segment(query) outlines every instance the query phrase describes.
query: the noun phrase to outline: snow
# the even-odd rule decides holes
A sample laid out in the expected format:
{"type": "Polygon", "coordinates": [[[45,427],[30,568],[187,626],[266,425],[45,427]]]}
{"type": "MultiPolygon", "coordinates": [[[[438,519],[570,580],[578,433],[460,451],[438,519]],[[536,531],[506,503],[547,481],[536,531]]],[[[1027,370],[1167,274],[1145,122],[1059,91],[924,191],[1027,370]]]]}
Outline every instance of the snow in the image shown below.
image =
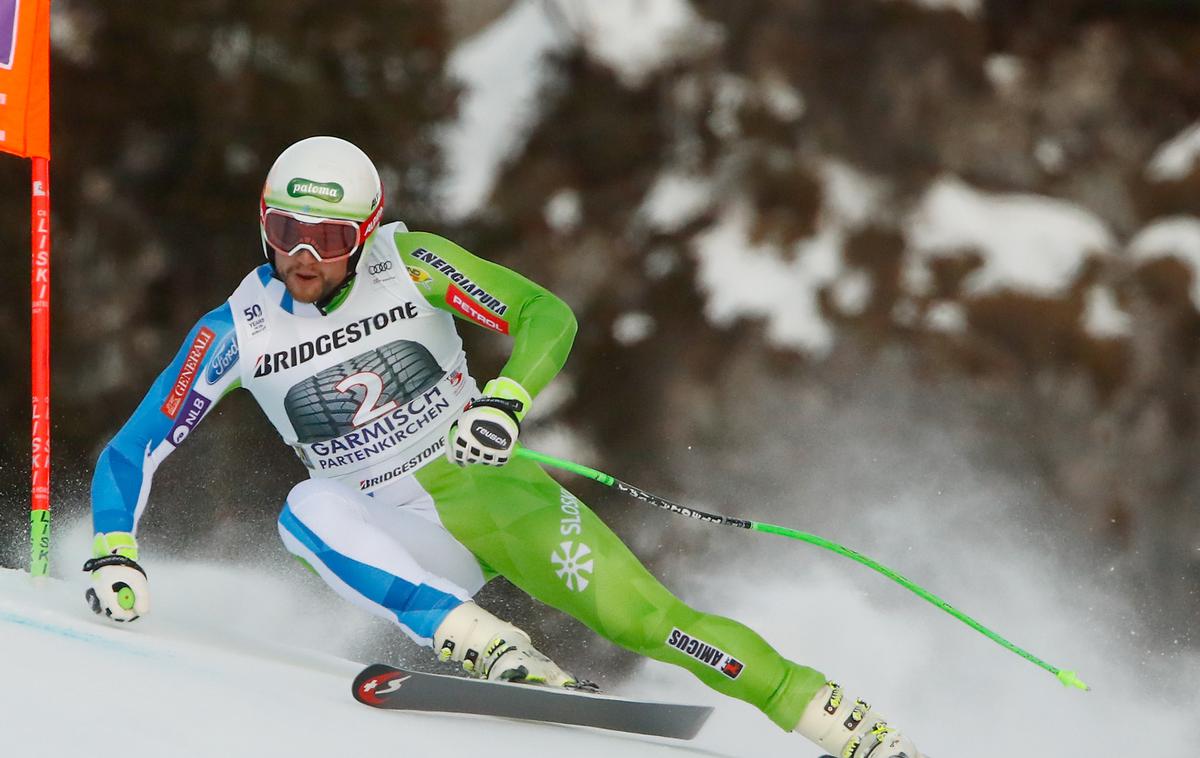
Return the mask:
{"type": "Polygon", "coordinates": [[[1110,253],[1116,244],[1111,233],[1098,217],[1071,203],[1043,196],[1014,194],[991,194],[974,189],[954,177],[944,177],[930,187],[905,225],[909,251],[905,274],[908,290],[918,294],[928,290],[930,279],[927,264],[934,258],[969,251],[983,255],[983,266],[969,276],[965,284],[969,294],[985,294],[1003,290],[1017,290],[1045,296],[1059,295],[1070,286],[1088,255],[1110,253]]]}
{"type": "Polygon", "coordinates": [[[842,239],[837,229],[828,226],[812,238],[796,243],[789,260],[776,245],[751,243],[749,236],[752,210],[743,203],[735,202],[727,207],[716,224],[696,238],[694,247],[698,263],[697,278],[699,287],[706,295],[705,314],[717,325],[728,325],[743,315],[766,319],[768,339],[779,346],[798,349],[818,356],[827,353],[832,345],[832,330],[821,314],[817,297],[820,288],[837,280],[842,270],[840,254],[842,239]]]}
{"type": "Polygon", "coordinates": [[[887,2],[905,2],[934,11],[941,11],[946,10],[959,12],[965,16],[973,19],[980,16],[982,9],[982,0],[883,0],[887,2]]]}
{"type": "MultiPolygon", "coordinates": [[[[4,712],[6,755],[71,756],[118,751],[125,758],[279,756],[323,758],[344,753],[513,757],[535,754],[609,757],[615,753],[655,756],[695,755],[685,743],[578,728],[539,725],[509,720],[376,711],[354,702],[349,684],[364,663],[345,657],[361,637],[378,632],[379,624],[342,601],[281,555],[282,564],[275,570],[222,565],[187,564],[150,558],[146,562],[154,593],[151,613],[128,626],[99,620],[84,604],[85,574],[71,570],[68,579],[35,580],[18,571],[0,568],[0,663],[7,686],[0,688],[0,712],[4,712]]],[[[75,567],[88,546],[84,529],[62,526],[56,538],[70,547],[56,552],[51,565],[75,567]]]]}
{"type": "Polygon", "coordinates": [[[655,321],[653,317],[643,312],[628,312],[622,314],[615,319],[613,325],[613,336],[618,343],[627,346],[634,345],[644,340],[652,334],[655,328],[655,321]]]}
{"type": "Polygon", "coordinates": [[[666,233],[676,232],[703,212],[712,202],[712,184],[703,177],[684,173],[674,170],[669,170],[662,173],[648,193],[639,210],[640,216],[655,230],[666,233]]]}
{"type": "Polygon", "coordinates": [[[1190,174],[1200,153],[1200,122],[1196,122],[1164,144],[1155,152],[1146,167],[1146,175],[1152,180],[1160,182],[1182,180],[1190,174]]]}
{"type": "Polygon", "coordinates": [[[960,334],[965,332],[967,327],[967,320],[964,307],[959,303],[943,301],[931,305],[926,312],[925,321],[928,328],[934,331],[949,334],[960,334]]]}
{"type": "MultiPolygon", "coordinates": [[[[768,338],[777,345],[821,358],[831,349],[835,333],[820,310],[817,297],[821,288],[830,287],[834,306],[847,316],[863,312],[871,295],[870,279],[845,267],[842,251],[849,232],[881,220],[891,194],[887,183],[838,160],[825,159],[816,167],[823,186],[817,233],[786,251],[771,243],[750,242],[754,211],[743,202],[731,201],[720,207],[716,222],[693,240],[698,286],[706,296],[705,316],[718,326],[727,326],[743,316],[765,320],[768,338]]],[[[932,184],[903,222],[906,245],[902,284],[907,294],[917,297],[929,294],[932,283],[930,264],[941,257],[975,253],[982,264],[964,280],[964,294],[969,297],[1011,290],[1046,297],[1061,297],[1072,287],[1089,256],[1112,256],[1121,248],[1102,219],[1076,205],[1050,197],[1025,194],[998,194],[981,191],[955,178],[945,176],[932,184]]],[[[1191,298],[1200,311],[1200,217],[1178,216],[1154,221],[1135,236],[1126,249],[1133,261],[1175,257],[1193,272],[1191,298]]],[[[645,199],[640,213],[655,229],[675,230],[711,206],[715,194],[709,181],[666,171],[645,199]]],[[[1111,289],[1097,286],[1088,290],[1081,325],[1094,338],[1120,338],[1130,334],[1131,317],[1120,308],[1111,289]]],[[[927,310],[923,326],[942,333],[962,333],[968,325],[961,304],[942,302],[927,310]]],[[[893,316],[899,324],[912,325],[917,315],[911,301],[901,299],[893,316]]]]}
{"type": "Polygon", "coordinates": [[[760,85],[760,95],[764,104],[769,112],[778,119],[785,122],[792,122],[800,119],[806,111],[806,104],[802,93],[787,81],[781,74],[773,73],[764,78],[760,85]]]}
{"type": "Polygon", "coordinates": [[[996,89],[1002,92],[1012,92],[1020,82],[1025,74],[1025,66],[1019,57],[1009,54],[998,53],[988,57],[984,64],[984,71],[989,80],[996,89]]]}
{"type": "Polygon", "coordinates": [[[463,86],[458,119],[445,126],[440,139],[446,158],[446,175],[439,190],[447,218],[459,220],[481,211],[505,162],[519,153],[537,120],[540,94],[552,75],[546,56],[579,44],[592,58],[613,69],[627,86],[638,86],[646,77],[684,55],[691,55],[719,40],[718,26],[704,22],[686,0],[517,0],[508,11],[477,34],[461,43],[449,57],[448,70],[463,86]]]}
{"type": "MultiPolygon", "coordinates": [[[[467,756],[728,756],[740,758],[816,756],[818,751],[797,736],[780,731],[752,707],[707,689],[681,669],[649,660],[631,679],[610,686],[610,693],[717,707],[696,741],[684,742],[498,719],[375,711],[352,701],[349,682],[368,658],[356,653],[399,631],[342,601],[279,550],[263,550],[257,564],[214,559],[209,565],[145,556],[154,594],[151,613],[131,625],[114,625],[92,615],[82,599],[87,577],[75,569],[89,542],[85,524],[63,521],[56,527],[51,566],[67,578],[35,581],[20,572],[0,569],[0,663],[8,686],[0,688],[8,755],[73,756],[104,749],[132,758],[284,755],[319,758],[346,753],[467,756]]],[[[1075,668],[1094,691],[1067,690],[1046,674],[887,580],[834,554],[769,535],[736,532],[691,550],[688,586],[674,587],[687,602],[747,623],[786,656],[836,676],[853,696],[869,698],[932,756],[1166,755],[1189,743],[1199,698],[1200,654],[1184,649],[1151,652],[1137,643],[1152,621],[1134,613],[1108,576],[1083,575],[1017,527],[1011,498],[977,481],[966,481],[929,515],[930,503],[906,486],[888,503],[858,503],[846,543],[867,553],[942,596],[993,629],[1060,666],[1075,668]]],[[[658,513],[671,528],[697,534],[712,527],[658,513]]],[[[607,643],[587,633],[578,650],[607,643]]]]}
{"type": "Polygon", "coordinates": [[[1034,151],[1034,157],[1043,170],[1049,173],[1057,173],[1062,171],[1066,164],[1066,152],[1061,143],[1052,138],[1044,137],[1037,141],[1034,151]]]}
{"type": "Polygon", "coordinates": [[[549,75],[544,56],[567,45],[567,38],[547,17],[543,4],[535,0],[519,0],[503,16],[457,48],[448,60],[448,71],[464,85],[458,120],[448,126],[441,139],[447,162],[446,178],[440,191],[444,198],[444,210],[450,218],[463,218],[480,210],[492,190],[499,168],[523,146],[536,119],[538,96],[549,75]]]}
{"type": "MultiPolygon", "coordinates": [[[[843,162],[830,159],[820,162],[814,169],[822,184],[822,205],[818,215],[816,233],[785,250],[772,243],[755,244],[749,240],[754,211],[743,201],[731,200],[720,208],[717,221],[694,239],[692,247],[697,260],[697,284],[706,297],[705,314],[716,325],[727,326],[742,316],[766,320],[768,340],[781,347],[798,350],[816,358],[827,355],[833,344],[833,329],[821,311],[818,295],[823,288],[830,287],[834,305],[845,315],[857,315],[867,307],[872,290],[870,279],[864,272],[850,270],[844,263],[842,252],[849,232],[875,222],[888,192],[886,182],[868,176],[843,162]]],[[[696,190],[666,192],[659,188],[668,180],[661,178],[642,210],[652,207],[659,223],[691,217],[703,200],[706,204],[714,193],[698,181],[696,190]]]]}
{"type": "Polygon", "coordinates": [[[718,26],[703,21],[687,0],[554,0],[554,5],[575,31],[589,56],[614,70],[626,87],[637,88],[651,74],[683,56],[692,54],[720,39],[718,26]]]}
{"type": "Polygon", "coordinates": [[[822,213],[830,217],[831,221],[839,225],[854,228],[866,226],[875,221],[883,206],[888,194],[886,182],[866,174],[842,161],[829,159],[821,162],[818,171],[822,182],[823,204],[822,213]]]}
{"type": "Polygon", "coordinates": [[[1118,338],[1128,336],[1132,330],[1132,320],[1130,315],[1121,309],[1111,289],[1099,285],[1089,288],[1086,298],[1084,317],[1084,328],[1087,333],[1096,338],[1118,338]]]}
{"type": "Polygon", "coordinates": [[[846,271],[833,285],[832,292],[833,303],[843,315],[852,316],[861,315],[868,307],[873,290],[873,284],[871,278],[866,272],[859,270],[846,271]]]}
{"type": "Polygon", "coordinates": [[[549,198],[544,208],[543,214],[548,226],[559,234],[566,235],[577,229],[582,220],[582,205],[579,191],[572,189],[561,189],[549,198]]]}
{"type": "Polygon", "coordinates": [[[708,116],[707,125],[719,137],[726,140],[733,140],[740,136],[739,112],[754,94],[755,88],[751,82],[743,77],[728,73],[722,73],[714,78],[714,93],[712,109],[708,116]]]}
{"type": "Polygon", "coordinates": [[[1175,258],[1188,267],[1191,273],[1191,299],[1196,308],[1200,311],[1200,218],[1188,216],[1173,216],[1156,221],[1143,228],[1129,244],[1128,249],[1134,260],[1145,261],[1168,257],[1175,258]]]}
{"type": "MultiPolygon", "coordinates": [[[[913,736],[923,753],[934,758],[1046,758],[1059,755],[1107,757],[1174,754],[1191,742],[1200,701],[1200,650],[1148,641],[1172,635],[1155,613],[1134,608],[1121,584],[1129,578],[1083,554],[1095,548],[1072,541],[1061,520],[1028,515],[1021,485],[972,461],[958,438],[940,436],[941,422],[894,427],[896,406],[888,402],[844,418],[816,436],[845,436],[806,448],[799,460],[791,447],[776,457],[741,462],[768,478],[777,497],[756,498],[749,492],[726,503],[708,503],[711,509],[804,529],[859,550],[929,590],[1005,638],[1054,665],[1076,671],[1091,691],[1064,688],[1051,674],[1007,650],[886,578],[830,552],[769,535],[710,532],[713,549],[693,560],[695,601],[749,624],[786,657],[819,668],[913,736]],[[806,506],[792,502],[816,480],[829,496],[806,506]]],[[[707,748],[742,756],[815,756],[790,735],[763,728],[754,709],[702,689],[698,701],[718,708],[700,737],[707,748]]],[[[692,693],[690,676],[666,666],[648,664],[637,684],[642,691],[692,693]]],[[[772,446],[761,444],[750,449],[761,455],[772,446]]],[[[702,527],[675,527],[699,535],[702,527]]]]}

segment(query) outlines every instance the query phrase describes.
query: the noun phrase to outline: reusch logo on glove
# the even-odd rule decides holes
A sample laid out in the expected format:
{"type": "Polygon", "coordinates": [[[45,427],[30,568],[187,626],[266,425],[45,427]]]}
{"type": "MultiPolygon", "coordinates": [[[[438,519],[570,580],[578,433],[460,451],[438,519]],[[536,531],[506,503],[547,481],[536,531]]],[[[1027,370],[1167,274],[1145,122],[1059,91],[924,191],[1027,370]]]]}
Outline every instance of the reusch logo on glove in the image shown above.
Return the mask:
{"type": "Polygon", "coordinates": [[[477,420],[472,424],[471,429],[472,434],[482,441],[490,444],[494,449],[503,450],[509,447],[512,441],[510,435],[497,423],[483,420],[477,420]]]}

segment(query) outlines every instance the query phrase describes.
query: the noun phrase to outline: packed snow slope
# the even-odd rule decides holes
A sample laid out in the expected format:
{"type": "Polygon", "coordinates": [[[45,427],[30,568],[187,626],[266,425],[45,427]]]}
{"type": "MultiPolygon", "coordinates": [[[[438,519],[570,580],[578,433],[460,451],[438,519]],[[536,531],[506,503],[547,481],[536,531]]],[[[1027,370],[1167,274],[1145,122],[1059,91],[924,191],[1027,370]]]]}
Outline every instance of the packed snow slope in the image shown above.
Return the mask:
{"type": "MultiPolygon", "coordinates": [[[[609,684],[610,693],[717,706],[717,710],[695,741],[682,742],[499,719],[376,711],[353,702],[350,679],[397,630],[350,606],[268,544],[252,564],[217,559],[200,565],[146,555],[154,596],[150,615],[121,627],[92,616],[82,599],[87,576],[76,570],[88,548],[87,525],[59,523],[51,566],[58,579],[33,580],[21,571],[0,569],[0,713],[5,714],[5,755],[70,757],[117,751],[123,758],[367,754],[493,757],[543,755],[598,756],[817,756],[805,740],[777,729],[753,708],[709,692],[684,671],[650,661],[628,681],[609,684]]],[[[689,600],[745,621],[794,659],[824,668],[920,738],[918,744],[934,758],[989,758],[1171,754],[1192,742],[1200,661],[1194,653],[1148,654],[1137,640],[1150,632],[1146,619],[1134,619],[1102,586],[1076,578],[1050,555],[1022,554],[998,527],[976,542],[950,523],[924,531],[923,539],[942,544],[946,565],[1004,565],[1003,579],[987,571],[912,575],[994,628],[1060,666],[1076,668],[1093,692],[1068,691],[1045,673],[886,581],[840,557],[759,534],[740,537],[761,542],[758,556],[706,562],[701,592],[680,588],[689,600]],[[977,581],[992,587],[990,593],[970,593],[977,581]]],[[[427,653],[404,645],[392,659],[429,670],[427,653]]],[[[578,664],[601,639],[578,639],[578,664]]],[[[893,534],[900,538],[914,522],[898,515],[893,534]]]]}
{"type": "MultiPolygon", "coordinates": [[[[349,686],[361,663],[310,650],[274,643],[247,633],[242,616],[220,621],[203,615],[219,609],[199,600],[195,591],[185,591],[173,603],[165,596],[162,611],[121,629],[93,618],[83,604],[79,583],[52,579],[40,582],[14,570],[0,570],[0,665],[6,685],[0,688],[0,712],[5,713],[5,755],[71,757],[115,752],[125,757],[248,756],[332,756],[350,751],[359,755],[521,756],[538,755],[606,756],[616,753],[656,756],[705,754],[658,739],[626,736],[603,731],[471,717],[375,711],[352,701],[349,686]]],[[[187,579],[239,595],[256,594],[262,621],[282,608],[271,580],[259,575],[240,582],[216,568],[177,567],[155,572],[165,594],[176,579],[187,579]]],[[[299,613],[293,621],[313,631],[312,620],[299,613]]],[[[331,617],[316,611],[317,626],[331,617]]]]}

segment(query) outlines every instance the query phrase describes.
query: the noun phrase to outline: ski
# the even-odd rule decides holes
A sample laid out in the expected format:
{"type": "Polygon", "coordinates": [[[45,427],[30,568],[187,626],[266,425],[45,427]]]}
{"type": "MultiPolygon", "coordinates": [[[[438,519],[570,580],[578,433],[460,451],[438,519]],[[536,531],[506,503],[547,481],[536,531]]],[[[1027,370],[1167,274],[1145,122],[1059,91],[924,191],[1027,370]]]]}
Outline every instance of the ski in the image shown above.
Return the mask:
{"type": "Polygon", "coordinates": [[[352,692],[355,699],[369,706],[386,709],[457,713],[509,718],[581,726],[679,739],[691,739],[696,735],[711,713],[710,707],[630,699],[533,685],[483,681],[443,675],[416,672],[377,663],[367,667],[354,679],[352,692]]]}

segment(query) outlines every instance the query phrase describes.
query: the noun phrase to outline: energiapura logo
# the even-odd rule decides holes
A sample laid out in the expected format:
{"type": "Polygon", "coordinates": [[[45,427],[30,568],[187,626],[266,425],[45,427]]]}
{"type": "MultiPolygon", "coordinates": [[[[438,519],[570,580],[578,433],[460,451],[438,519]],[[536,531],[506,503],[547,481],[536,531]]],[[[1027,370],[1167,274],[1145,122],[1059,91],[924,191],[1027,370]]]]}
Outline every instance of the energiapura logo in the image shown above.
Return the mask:
{"type": "MultiPolygon", "coordinates": [[[[447,276],[460,290],[497,315],[502,317],[506,312],[509,305],[460,272],[451,264],[439,256],[423,248],[418,248],[409,254],[418,260],[429,264],[433,268],[447,276]]],[[[413,275],[413,269],[409,268],[410,276],[413,275]]],[[[413,281],[420,281],[415,276],[413,281]]]]}
{"type": "Polygon", "coordinates": [[[294,178],[288,184],[287,193],[292,197],[313,196],[334,203],[340,202],[344,196],[344,191],[341,185],[335,182],[321,183],[301,178],[294,178]]]}

